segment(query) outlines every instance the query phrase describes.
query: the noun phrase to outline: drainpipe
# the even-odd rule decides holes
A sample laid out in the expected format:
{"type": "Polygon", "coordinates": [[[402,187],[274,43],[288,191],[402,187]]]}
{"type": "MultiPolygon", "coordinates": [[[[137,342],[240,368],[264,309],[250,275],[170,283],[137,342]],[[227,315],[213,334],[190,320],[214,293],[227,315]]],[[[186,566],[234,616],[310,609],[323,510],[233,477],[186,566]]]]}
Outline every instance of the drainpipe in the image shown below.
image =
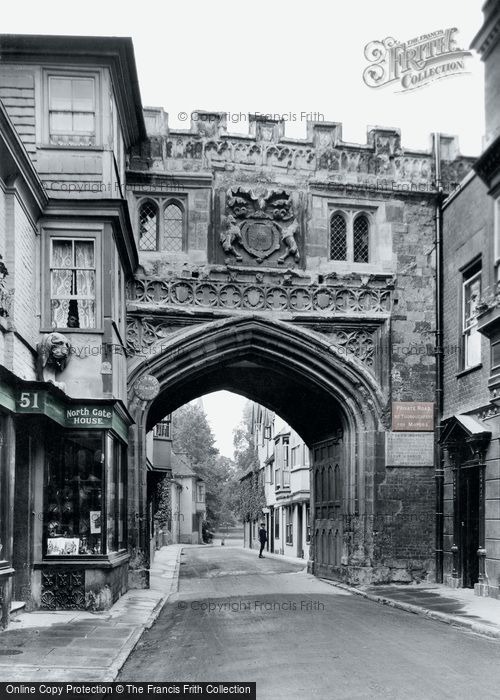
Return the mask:
{"type": "Polygon", "coordinates": [[[440,134],[436,131],[433,135],[433,147],[435,162],[435,174],[437,194],[435,208],[435,240],[436,262],[436,294],[435,298],[436,314],[435,349],[435,399],[436,403],[435,420],[435,434],[434,457],[436,491],[435,514],[435,574],[437,583],[443,583],[443,518],[444,470],[443,451],[440,442],[443,407],[443,269],[442,214],[443,191],[441,179],[441,159],[440,134]]]}

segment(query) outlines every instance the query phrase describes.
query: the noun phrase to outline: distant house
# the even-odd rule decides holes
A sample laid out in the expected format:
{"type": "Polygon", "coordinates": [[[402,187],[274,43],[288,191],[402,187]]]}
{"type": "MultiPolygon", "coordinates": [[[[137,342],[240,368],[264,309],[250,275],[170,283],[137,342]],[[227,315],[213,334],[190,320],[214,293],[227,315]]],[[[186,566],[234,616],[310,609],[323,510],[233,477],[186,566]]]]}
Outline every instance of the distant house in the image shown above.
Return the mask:
{"type": "Polygon", "coordinates": [[[167,416],[155,426],[149,435],[148,464],[148,495],[151,542],[151,557],[154,557],[154,550],[158,544],[175,543],[197,544],[202,542],[202,523],[206,514],[205,491],[205,483],[192,469],[187,454],[174,452],[172,448],[172,426],[171,417],[167,416]],[[155,515],[159,506],[158,491],[159,485],[165,478],[170,486],[169,496],[170,518],[164,527],[160,536],[155,515]]]}
{"type": "Polygon", "coordinates": [[[206,516],[205,483],[192,469],[186,454],[178,454],[172,451],[172,476],[174,481],[181,485],[181,489],[178,493],[178,504],[172,503],[172,522],[178,519],[178,529],[179,537],[178,542],[189,544],[202,544],[202,523],[206,516]]]}

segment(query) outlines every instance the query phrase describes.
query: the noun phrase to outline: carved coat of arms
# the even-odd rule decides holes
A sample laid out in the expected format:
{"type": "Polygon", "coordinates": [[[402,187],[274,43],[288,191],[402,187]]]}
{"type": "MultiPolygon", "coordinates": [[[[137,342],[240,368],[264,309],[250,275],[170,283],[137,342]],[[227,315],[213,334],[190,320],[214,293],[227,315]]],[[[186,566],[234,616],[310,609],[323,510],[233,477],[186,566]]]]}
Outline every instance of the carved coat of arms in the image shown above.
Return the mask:
{"type": "Polygon", "coordinates": [[[234,256],[238,262],[242,260],[241,247],[259,263],[278,251],[283,251],[276,262],[283,264],[288,256],[292,256],[296,263],[300,260],[300,255],[295,237],[299,230],[299,225],[294,213],[290,194],[284,191],[271,191],[262,196],[258,196],[254,192],[237,187],[229,190],[226,207],[226,214],[223,218],[220,240],[223,249],[226,253],[234,256]]]}

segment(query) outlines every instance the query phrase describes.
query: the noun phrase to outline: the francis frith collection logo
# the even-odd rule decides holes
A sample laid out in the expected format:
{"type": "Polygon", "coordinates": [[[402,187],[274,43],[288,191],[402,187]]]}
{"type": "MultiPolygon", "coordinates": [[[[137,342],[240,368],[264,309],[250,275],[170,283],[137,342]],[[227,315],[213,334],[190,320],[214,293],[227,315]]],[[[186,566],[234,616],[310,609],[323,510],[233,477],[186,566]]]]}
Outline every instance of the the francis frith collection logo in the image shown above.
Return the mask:
{"type": "Polygon", "coordinates": [[[419,36],[405,42],[401,42],[391,37],[378,41],[373,41],[366,45],[364,51],[365,57],[371,64],[363,71],[363,80],[369,88],[378,88],[393,84],[397,85],[400,92],[407,92],[427,85],[433,81],[466,73],[465,59],[471,56],[471,52],[458,48],[456,41],[457,28],[448,28],[419,36]]]}

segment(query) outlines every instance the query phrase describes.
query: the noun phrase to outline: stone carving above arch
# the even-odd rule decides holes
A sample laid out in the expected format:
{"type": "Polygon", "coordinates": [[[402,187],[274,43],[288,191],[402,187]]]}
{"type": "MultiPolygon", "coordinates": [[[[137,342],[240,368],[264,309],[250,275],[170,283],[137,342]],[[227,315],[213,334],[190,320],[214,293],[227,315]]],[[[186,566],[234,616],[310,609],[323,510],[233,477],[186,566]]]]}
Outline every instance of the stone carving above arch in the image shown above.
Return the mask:
{"type": "MultiPolygon", "coordinates": [[[[159,354],[165,345],[162,341],[168,341],[176,333],[188,326],[195,324],[195,319],[190,322],[183,318],[167,319],[150,317],[146,319],[138,316],[130,315],[127,319],[127,349],[129,356],[142,356],[147,357],[159,354]]],[[[353,330],[352,326],[343,328],[341,324],[312,324],[310,329],[328,338],[331,349],[341,357],[350,357],[355,358],[364,364],[373,373],[375,369],[374,357],[375,353],[375,331],[361,327],[353,330]]],[[[246,295],[252,299],[256,309],[262,308],[265,298],[257,288],[249,288],[246,295]]]]}
{"type": "Polygon", "coordinates": [[[229,263],[285,265],[299,263],[301,257],[298,246],[300,235],[300,228],[298,216],[291,193],[283,190],[269,190],[265,192],[258,192],[241,187],[232,187],[225,193],[220,193],[222,215],[219,227],[219,242],[226,257],[223,262],[229,263]]]}
{"type": "Polygon", "coordinates": [[[284,278],[275,282],[262,280],[255,275],[255,281],[249,282],[238,281],[234,278],[227,281],[173,277],[169,279],[146,277],[136,277],[128,288],[128,302],[135,305],[142,304],[153,305],[157,307],[204,307],[220,309],[254,310],[257,305],[265,311],[301,312],[310,311],[328,314],[361,314],[386,317],[390,313],[391,297],[391,285],[375,286],[366,286],[342,283],[334,285],[295,282],[287,285],[284,278]]]}

